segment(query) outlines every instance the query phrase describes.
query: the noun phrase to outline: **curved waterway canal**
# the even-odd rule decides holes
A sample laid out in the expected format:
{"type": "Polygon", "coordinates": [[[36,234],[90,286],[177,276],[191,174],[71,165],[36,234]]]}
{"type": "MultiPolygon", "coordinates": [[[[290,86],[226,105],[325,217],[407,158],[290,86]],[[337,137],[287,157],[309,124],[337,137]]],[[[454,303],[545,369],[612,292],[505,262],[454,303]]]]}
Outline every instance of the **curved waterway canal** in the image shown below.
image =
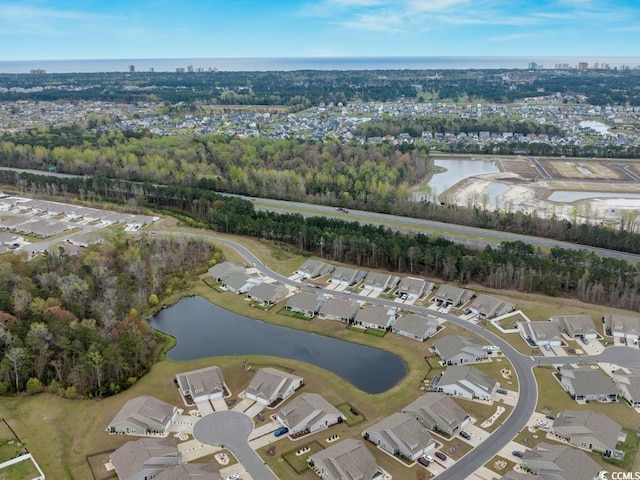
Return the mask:
{"type": "Polygon", "coordinates": [[[234,355],[264,355],[288,358],[312,364],[337,374],[365,392],[374,394],[386,391],[396,385],[407,373],[406,366],[398,356],[381,350],[315,334],[270,324],[240,315],[217,306],[200,297],[190,297],[181,300],[173,306],[161,311],[149,321],[150,325],[159,330],[177,338],[177,344],[168,353],[169,358],[175,360],[188,360],[215,356],[234,355]]]}

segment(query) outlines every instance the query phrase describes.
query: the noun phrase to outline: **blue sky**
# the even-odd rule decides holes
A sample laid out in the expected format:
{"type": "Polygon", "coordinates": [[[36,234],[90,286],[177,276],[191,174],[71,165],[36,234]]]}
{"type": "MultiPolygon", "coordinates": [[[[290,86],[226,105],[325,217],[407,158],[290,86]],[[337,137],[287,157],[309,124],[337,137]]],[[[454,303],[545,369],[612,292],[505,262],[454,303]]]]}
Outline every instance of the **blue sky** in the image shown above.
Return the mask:
{"type": "Polygon", "coordinates": [[[640,56],[640,0],[285,0],[6,0],[0,0],[0,60],[130,58],[288,57],[335,56],[599,56],[604,60],[613,56],[640,56]]]}

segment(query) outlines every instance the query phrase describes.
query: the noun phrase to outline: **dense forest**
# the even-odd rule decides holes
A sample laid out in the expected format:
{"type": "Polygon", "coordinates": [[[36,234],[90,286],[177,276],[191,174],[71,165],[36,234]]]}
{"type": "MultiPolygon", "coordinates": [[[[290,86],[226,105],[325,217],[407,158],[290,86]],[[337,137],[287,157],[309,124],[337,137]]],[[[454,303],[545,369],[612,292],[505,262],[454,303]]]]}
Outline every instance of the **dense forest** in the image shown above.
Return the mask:
{"type": "MultiPolygon", "coordinates": [[[[184,136],[154,136],[148,133],[126,135],[121,132],[98,132],[75,124],[42,130],[33,130],[6,135],[0,145],[0,162],[3,166],[44,170],[53,167],[57,172],[102,177],[98,179],[78,180],[75,190],[84,198],[93,199],[104,188],[134,188],[107,183],[106,178],[193,188],[205,191],[209,190],[359,209],[543,237],[640,254],[640,238],[637,218],[631,218],[616,229],[603,225],[576,224],[552,217],[544,218],[519,212],[489,211],[478,207],[466,208],[427,201],[417,202],[411,198],[411,187],[425,180],[433,170],[426,146],[380,144],[358,145],[327,141],[323,142],[248,138],[242,139],[220,135],[184,136]]],[[[35,180],[0,171],[4,184],[47,184],[46,190],[57,195],[70,186],[47,179],[35,180]]],[[[150,185],[135,186],[142,196],[150,194],[150,185]]]]}
{"type": "Polygon", "coordinates": [[[396,100],[402,97],[444,99],[455,101],[462,99],[502,103],[539,95],[543,92],[586,96],[592,105],[640,105],[640,71],[606,70],[391,70],[320,71],[305,70],[281,72],[231,72],[223,71],[174,73],[152,72],[118,73],[30,74],[0,74],[0,101],[32,100],[53,101],[94,100],[120,102],[160,101],[169,104],[184,102],[190,104],[205,103],[233,105],[286,105],[298,110],[323,102],[374,101],[396,100]]]}
{"type": "Polygon", "coordinates": [[[78,396],[104,396],[116,393],[134,383],[156,361],[162,342],[136,312],[156,305],[169,294],[187,288],[196,274],[220,258],[220,253],[206,242],[187,240],[161,240],[144,236],[132,238],[118,228],[106,233],[104,243],[91,246],[79,255],[67,256],[61,251],[27,261],[14,254],[3,254],[0,264],[0,394],[25,391],[33,393],[45,390],[72,398],[78,396]]]}
{"type": "MultiPolygon", "coordinates": [[[[11,175],[27,192],[87,197],[89,191],[95,200],[109,200],[147,206],[190,216],[193,220],[189,224],[223,232],[268,239],[290,244],[301,251],[328,259],[370,268],[382,268],[404,273],[424,274],[462,283],[474,282],[494,288],[507,288],[575,298],[587,302],[640,311],[640,271],[637,265],[584,252],[554,248],[547,254],[521,242],[507,243],[496,249],[473,250],[443,239],[421,235],[407,234],[389,229],[329,218],[256,211],[252,202],[235,197],[226,197],[208,189],[176,186],[165,187],[99,178],[59,178],[0,171],[0,183],[8,183],[11,175]]],[[[584,225],[576,228],[565,222],[556,222],[553,226],[561,230],[573,230],[601,234],[600,242],[609,237],[612,241],[620,235],[584,225]]],[[[525,229],[532,219],[517,212],[511,220],[525,229]]],[[[470,210],[471,214],[488,221],[488,212],[470,210]]],[[[640,243],[637,235],[629,234],[625,237],[638,248],[640,243]]],[[[448,209],[451,216],[456,209],[448,209]]]]}

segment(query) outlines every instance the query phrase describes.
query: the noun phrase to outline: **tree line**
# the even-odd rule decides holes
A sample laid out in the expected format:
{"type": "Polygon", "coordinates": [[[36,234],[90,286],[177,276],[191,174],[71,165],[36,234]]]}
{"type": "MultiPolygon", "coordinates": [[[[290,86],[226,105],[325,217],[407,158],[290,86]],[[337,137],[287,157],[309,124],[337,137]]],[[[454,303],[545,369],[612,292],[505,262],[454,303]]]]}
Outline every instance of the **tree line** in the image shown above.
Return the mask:
{"type": "MultiPolygon", "coordinates": [[[[520,242],[506,243],[499,248],[489,248],[479,251],[440,238],[403,233],[389,229],[324,217],[305,217],[299,214],[281,214],[255,210],[252,202],[235,197],[228,197],[208,189],[176,186],[166,187],[99,178],[60,178],[11,173],[23,189],[35,193],[76,196],[102,201],[109,200],[178,212],[194,219],[192,224],[222,232],[269,239],[290,244],[300,251],[337,261],[370,268],[381,268],[404,273],[420,273],[462,283],[474,282],[493,288],[506,288],[575,298],[587,302],[634,310],[640,310],[640,272],[637,265],[580,251],[555,248],[546,253],[520,242]]],[[[466,214],[476,218],[477,223],[499,223],[501,218],[498,213],[466,208],[466,214]]],[[[544,224],[553,229],[575,231],[577,235],[595,228],[587,225],[574,226],[569,222],[556,222],[549,220],[544,224]]],[[[533,217],[515,211],[509,219],[519,230],[526,231],[534,221],[533,217]]],[[[593,229],[601,234],[597,241],[602,242],[612,233],[604,229],[593,229]]],[[[628,233],[626,238],[636,246],[638,235],[628,233]]],[[[4,183],[9,180],[7,172],[0,171],[0,181],[4,183]]],[[[453,209],[439,211],[452,216],[457,211],[453,209]]]]}
{"type": "Polygon", "coordinates": [[[90,246],[78,255],[67,256],[62,249],[28,261],[11,253],[3,255],[0,264],[0,394],[23,392],[35,393],[45,390],[71,398],[83,396],[108,396],[127,388],[145,373],[156,360],[163,342],[137,313],[152,308],[173,293],[189,287],[196,274],[206,269],[210,262],[220,261],[220,252],[206,242],[191,240],[164,240],[143,236],[135,238],[125,234],[122,229],[114,229],[105,234],[103,243],[90,246]]]}

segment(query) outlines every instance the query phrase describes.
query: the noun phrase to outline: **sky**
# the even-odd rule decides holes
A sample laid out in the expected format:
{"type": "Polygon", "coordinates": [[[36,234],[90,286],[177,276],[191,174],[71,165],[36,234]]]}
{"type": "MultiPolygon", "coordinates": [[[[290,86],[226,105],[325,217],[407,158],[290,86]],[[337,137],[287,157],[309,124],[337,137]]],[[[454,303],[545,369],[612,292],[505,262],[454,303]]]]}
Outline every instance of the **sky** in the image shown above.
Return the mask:
{"type": "Polygon", "coordinates": [[[19,60],[164,58],[427,56],[584,56],[608,58],[640,55],[640,0],[179,0],[0,0],[0,61],[19,60]]]}

